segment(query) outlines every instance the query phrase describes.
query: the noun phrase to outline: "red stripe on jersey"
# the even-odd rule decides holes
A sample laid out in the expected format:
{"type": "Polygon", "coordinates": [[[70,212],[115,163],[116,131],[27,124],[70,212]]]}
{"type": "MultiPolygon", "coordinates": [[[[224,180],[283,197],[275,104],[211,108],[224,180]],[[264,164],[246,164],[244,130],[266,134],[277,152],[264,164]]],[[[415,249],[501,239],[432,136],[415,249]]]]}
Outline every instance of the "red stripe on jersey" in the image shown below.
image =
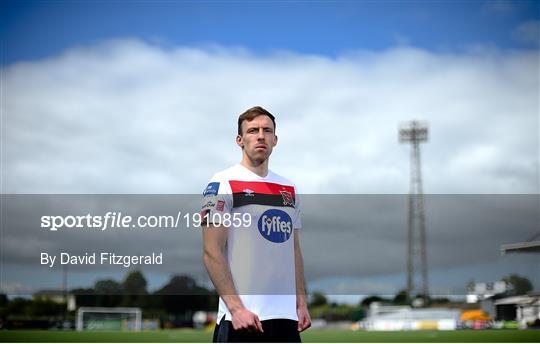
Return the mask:
{"type": "Polygon", "coordinates": [[[245,190],[249,190],[254,193],[262,194],[281,195],[281,191],[286,191],[292,194],[293,197],[295,197],[295,191],[293,186],[283,185],[275,183],[265,182],[254,182],[240,181],[230,180],[229,183],[231,187],[233,193],[245,193],[245,190]]]}

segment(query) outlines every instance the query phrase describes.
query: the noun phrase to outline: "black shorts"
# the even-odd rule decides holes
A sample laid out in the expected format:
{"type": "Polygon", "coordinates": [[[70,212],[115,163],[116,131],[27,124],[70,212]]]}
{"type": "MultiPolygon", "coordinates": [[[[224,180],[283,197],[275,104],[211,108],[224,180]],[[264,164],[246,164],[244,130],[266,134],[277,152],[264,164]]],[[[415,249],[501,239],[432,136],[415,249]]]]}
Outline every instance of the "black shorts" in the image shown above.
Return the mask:
{"type": "Polygon", "coordinates": [[[220,323],[220,324],[215,327],[213,339],[213,343],[222,342],[283,342],[300,343],[301,341],[300,335],[297,328],[298,326],[298,322],[293,320],[285,319],[274,319],[261,321],[264,332],[246,331],[237,331],[233,329],[232,322],[224,320],[225,316],[224,315],[220,323]]]}

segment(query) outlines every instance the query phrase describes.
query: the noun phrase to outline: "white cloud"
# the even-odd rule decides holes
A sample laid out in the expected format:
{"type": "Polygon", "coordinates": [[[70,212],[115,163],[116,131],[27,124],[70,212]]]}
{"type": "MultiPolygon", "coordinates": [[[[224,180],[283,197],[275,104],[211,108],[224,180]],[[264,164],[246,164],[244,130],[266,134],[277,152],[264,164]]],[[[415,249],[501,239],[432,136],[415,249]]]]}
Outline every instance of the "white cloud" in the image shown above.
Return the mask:
{"type": "Polygon", "coordinates": [[[206,49],[180,47],[166,50],[137,40],[116,40],[93,46],[73,49],[45,60],[13,64],[3,69],[3,116],[2,120],[3,168],[3,193],[199,193],[213,173],[239,161],[240,152],[234,143],[237,115],[250,106],[261,104],[277,116],[279,144],[272,158],[271,168],[293,179],[304,193],[404,193],[408,191],[409,149],[398,143],[397,129],[400,122],[416,118],[430,121],[430,140],[422,149],[425,191],[431,193],[538,193],[538,53],[533,51],[476,51],[460,55],[440,53],[405,47],[379,52],[359,51],[335,58],[280,52],[270,56],[260,56],[240,48],[211,47],[206,49]]]}

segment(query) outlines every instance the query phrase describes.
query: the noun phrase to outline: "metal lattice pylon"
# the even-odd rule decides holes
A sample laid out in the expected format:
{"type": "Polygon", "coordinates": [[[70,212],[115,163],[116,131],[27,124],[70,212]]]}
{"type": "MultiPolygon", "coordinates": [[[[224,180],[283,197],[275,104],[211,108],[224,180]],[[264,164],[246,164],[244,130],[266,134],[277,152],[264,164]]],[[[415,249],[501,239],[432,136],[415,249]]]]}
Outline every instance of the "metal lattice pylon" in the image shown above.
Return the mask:
{"type": "Polygon", "coordinates": [[[426,243],[425,207],[422,183],[420,151],[420,143],[428,141],[428,129],[427,124],[414,120],[403,125],[399,128],[399,139],[401,143],[411,143],[410,191],[408,197],[407,248],[407,295],[412,298],[414,291],[420,291],[424,298],[429,297],[426,243]],[[415,274],[418,269],[418,264],[420,269],[422,282],[420,290],[417,290],[415,283],[415,274]]]}

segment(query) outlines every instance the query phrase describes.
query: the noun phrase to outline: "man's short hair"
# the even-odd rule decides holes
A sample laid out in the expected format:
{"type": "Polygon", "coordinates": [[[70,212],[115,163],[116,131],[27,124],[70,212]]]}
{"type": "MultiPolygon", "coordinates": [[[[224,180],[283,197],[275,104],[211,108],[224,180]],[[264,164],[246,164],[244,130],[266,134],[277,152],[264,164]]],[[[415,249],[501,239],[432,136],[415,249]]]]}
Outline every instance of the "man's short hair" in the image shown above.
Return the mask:
{"type": "Polygon", "coordinates": [[[254,119],[255,117],[263,115],[267,116],[272,120],[274,127],[274,131],[276,127],[275,117],[269,112],[265,109],[259,106],[255,106],[247,110],[240,115],[238,119],[238,135],[242,135],[242,126],[241,126],[244,121],[250,121],[254,119]]]}

